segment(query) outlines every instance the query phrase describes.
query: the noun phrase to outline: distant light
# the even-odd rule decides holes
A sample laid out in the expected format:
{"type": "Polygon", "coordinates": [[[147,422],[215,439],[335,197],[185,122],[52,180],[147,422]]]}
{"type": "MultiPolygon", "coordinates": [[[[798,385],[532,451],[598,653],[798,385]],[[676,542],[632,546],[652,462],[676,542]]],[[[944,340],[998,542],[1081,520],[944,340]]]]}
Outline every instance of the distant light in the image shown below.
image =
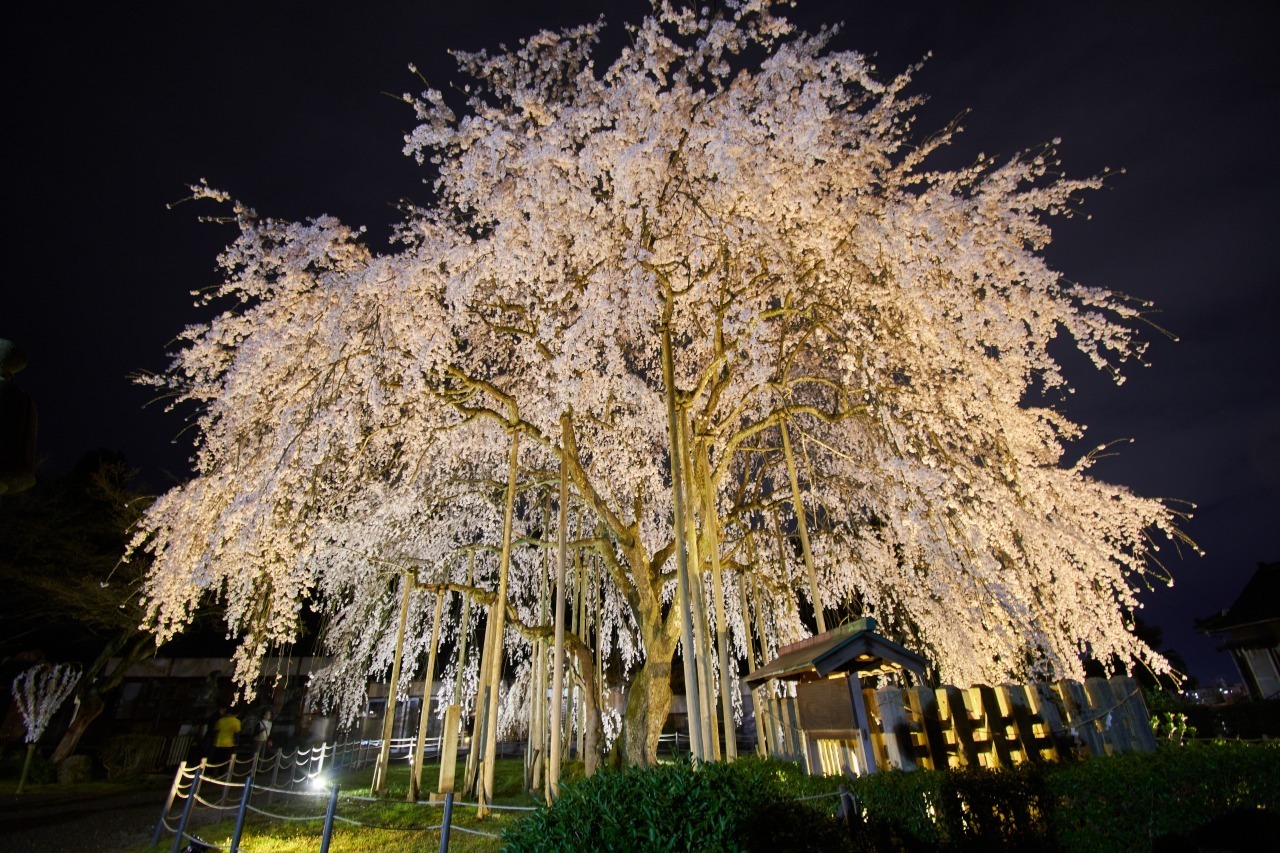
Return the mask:
{"type": "Polygon", "coordinates": [[[323,791],[329,787],[329,781],[324,774],[318,774],[310,778],[308,785],[314,791],[323,791]]]}

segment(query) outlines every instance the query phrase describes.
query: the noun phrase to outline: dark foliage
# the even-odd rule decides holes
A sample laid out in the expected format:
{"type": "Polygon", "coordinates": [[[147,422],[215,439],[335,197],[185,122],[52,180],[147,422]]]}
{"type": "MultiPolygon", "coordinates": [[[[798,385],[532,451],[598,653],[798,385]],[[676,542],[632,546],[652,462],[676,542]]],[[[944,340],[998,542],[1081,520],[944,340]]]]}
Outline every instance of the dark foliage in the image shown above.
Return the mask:
{"type": "Polygon", "coordinates": [[[696,767],[685,761],[651,767],[602,772],[591,778],[567,784],[554,806],[540,809],[504,835],[504,850],[520,851],[610,850],[625,851],[835,851],[851,849],[848,831],[832,816],[838,799],[829,798],[800,802],[796,798],[811,785],[792,764],[745,758],[730,764],[706,764],[696,767]]]}

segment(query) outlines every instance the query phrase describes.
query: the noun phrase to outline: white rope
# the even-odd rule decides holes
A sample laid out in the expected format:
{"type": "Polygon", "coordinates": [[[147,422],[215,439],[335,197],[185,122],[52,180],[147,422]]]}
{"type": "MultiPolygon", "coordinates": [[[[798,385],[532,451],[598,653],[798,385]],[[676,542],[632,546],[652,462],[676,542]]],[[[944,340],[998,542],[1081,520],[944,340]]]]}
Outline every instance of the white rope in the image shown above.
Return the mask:
{"type": "Polygon", "coordinates": [[[289,816],[281,815],[265,811],[250,804],[247,809],[264,816],[279,820],[290,821],[319,821],[325,818],[324,814],[313,816],[289,816]]]}
{"type": "Polygon", "coordinates": [[[842,795],[838,792],[832,792],[830,793],[820,794],[796,798],[791,801],[796,802],[800,802],[825,798],[835,797],[839,797],[842,795]]]}
{"type": "Polygon", "coordinates": [[[224,811],[229,811],[238,809],[238,805],[216,805],[205,800],[197,794],[195,797],[196,802],[208,808],[224,811]]]}
{"type": "MultiPolygon", "coordinates": [[[[538,807],[489,804],[484,808],[498,810],[529,811],[536,811],[538,807]]],[[[481,804],[455,800],[453,806],[472,807],[479,808],[481,804]]]]}
{"type": "Polygon", "coordinates": [[[456,824],[451,826],[451,831],[455,831],[460,832],[493,838],[501,838],[501,835],[470,829],[456,824]]]}
{"type": "Polygon", "coordinates": [[[254,792],[260,791],[297,796],[328,797],[328,791],[300,791],[288,789],[282,789],[264,785],[255,784],[253,787],[254,792]]]}
{"type": "Polygon", "coordinates": [[[224,787],[244,787],[244,782],[228,782],[224,780],[212,777],[202,777],[202,783],[210,783],[223,786],[224,787]]]}

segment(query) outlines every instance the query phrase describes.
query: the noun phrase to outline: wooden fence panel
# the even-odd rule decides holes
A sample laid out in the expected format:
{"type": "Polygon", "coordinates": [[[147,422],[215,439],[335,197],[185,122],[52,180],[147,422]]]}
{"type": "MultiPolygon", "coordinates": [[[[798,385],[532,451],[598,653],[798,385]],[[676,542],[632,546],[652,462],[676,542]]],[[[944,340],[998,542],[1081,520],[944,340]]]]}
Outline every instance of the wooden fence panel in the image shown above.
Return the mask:
{"type": "Polygon", "coordinates": [[[1141,690],[1133,679],[1127,676],[1115,676],[1109,680],[1112,694],[1118,706],[1131,748],[1136,751],[1154,751],[1156,747],[1156,740],[1150,724],[1150,719],[1141,690]]]}
{"type": "Polygon", "coordinates": [[[1066,724],[1084,746],[1090,755],[1099,756],[1107,754],[1105,741],[1100,724],[1090,713],[1092,707],[1083,685],[1073,681],[1061,681],[1053,685],[1061,701],[1066,718],[1066,724]]]}
{"type": "Polygon", "coordinates": [[[1090,704],[1090,716],[1096,719],[1102,735],[1105,740],[1108,754],[1122,753],[1129,750],[1130,738],[1123,724],[1116,720],[1116,704],[1110,685],[1104,678],[1086,678],[1084,688],[1090,704]]]}
{"type": "MultiPolygon", "coordinates": [[[[1068,681],[1048,684],[923,688],[863,688],[869,738],[878,767],[908,770],[974,766],[1007,767],[1027,761],[1054,761],[1073,756],[1100,756],[1126,751],[1151,751],[1156,745],[1142,693],[1130,677],[1088,679],[1084,684],[1068,681]]],[[[861,773],[848,742],[802,738],[795,700],[783,701],[783,717],[791,759],[805,760],[814,772],[861,773]]]]}
{"type": "Polygon", "coordinates": [[[1044,728],[1044,743],[1041,756],[1050,761],[1057,761],[1068,755],[1074,755],[1074,742],[1063,723],[1056,696],[1047,684],[1037,683],[1030,686],[1026,693],[1032,713],[1040,720],[1044,728]]]}
{"type": "Polygon", "coordinates": [[[903,694],[908,713],[913,725],[917,759],[924,769],[946,769],[949,765],[947,743],[943,734],[937,696],[934,690],[921,686],[914,686],[904,689],[903,694]]]}
{"type": "Polygon", "coordinates": [[[948,766],[976,767],[980,764],[977,747],[974,742],[973,727],[964,699],[963,691],[953,686],[941,686],[934,691],[938,701],[938,711],[942,727],[950,733],[949,743],[954,749],[954,765],[948,760],[948,766]]]}
{"type": "Polygon", "coordinates": [[[875,690],[875,701],[879,709],[885,749],[887,754],[887,767],[909,771],[917,768],[912,732],[901,690],[894,688],[875,690]]]}

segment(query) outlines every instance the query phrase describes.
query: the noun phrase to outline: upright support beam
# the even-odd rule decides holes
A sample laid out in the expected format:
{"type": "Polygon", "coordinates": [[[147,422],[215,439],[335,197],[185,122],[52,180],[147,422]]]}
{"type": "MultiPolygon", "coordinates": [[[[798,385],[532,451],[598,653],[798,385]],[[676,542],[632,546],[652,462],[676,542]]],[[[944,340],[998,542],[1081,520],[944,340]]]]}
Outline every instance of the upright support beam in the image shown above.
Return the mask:
{"type": "MultiPolygon", "coordinates": [[[[559,794],[559,785],[563,736],[562,715],[564,684],[564,641],[565,593],[564,584],[567,560],[568,499],[569,495],[567,466],[562,458],[560,467],[557,556],[555,586],[554,625],[554,644],[553,648],[550,732],[551,740],[547,775],[546,796],[549,805],[559,794]]],[[[561,415],[562,453],[566,452],[569,445],[567,439],[572,428],[570,411],[561,415]]]]}
{"type": "MultiPolygon", "coordinates": [[[[761,686],[751,690],[756,739],[756,754],[762,757],[768,757],[768,739],[765,710],[763,700],[765,687],[761,686]]],[[[740,570],[738,574],[738,584],[740,593],[744,644],[747,652],[748,676],[756,670],[754,644],[752,639],[751,616],[746,588],[746,578],[740,570]]],[[[755,569],[755,552],[752,531],[748,530],[746,536],[746,545],[749,565],[755,569]]],[[[764,655],[762,650],[761,659],[763,664],[764,655]]],[[[752,581],[754,587],[755,579],[753,574],[752,581]]],[[[763,635],[760,639],[763,648],[763,635]]]]}
{"type": "Polygon", "coordinates": [[[791,488],[793,508],[797,519],[797,526],[801,541],[803,556],[808,576],[812,602],[819,634],[827,632],[823,605],[820,595],[816,572],[812,556],[806,518],[806,512],[798,481],[798,477],[786,422],[780,425],[783,450],[791,488]]]}
{"type": "Polygon", "coordinates": [[[414,584],[408,570],[401,573],[403,592],[391,674],[381,735],[381,744],[372,782],[371,790],[372,796],[381,796],[386,789],[391,737],[393,730],[396,700],[399,690],[399,681],[403,652],[404,639],[411,596],[414,584]]]}
{"type": "Polygon", "coordinates": [[[418,800],[421,792],[422,772],[425,755],[425,745],[428,728],[440,626],[445,595],[442,589],[437,594],[433,625],[426,670],[424,674],[424,684],[421,701],[413,767],[407,800],[414,803],[418,800]]]}
{"type": "Polygon", "coordinates": [[[695,567],[691,572],[691,606],[694,622],[695,659],[700,702],[701,730],[706,760],[720,761],[720,745],[715,719],[716,715],[714,706],[715,686],[710,647],[703,567],[704,563],[695,514],[697,504],[691,496],[696,490],[697,469],[694,460],[693,443],[687,409],[679,410],[681,463],[686,474],[685,482],[688,486],[685,504],[686,522],[686,539],[691,564],[695,567]]]}
{"type": "Polygon", "coordinates": [[[680,431],[676,409],[676,391],[674,385],[674,367],[670,326],[670,301],[668,303],[661,332],[662,350],[662,365],[666,396],[669,438],[669,454],[673,499],[673,517],[672,522],[677,563],[677,605],[680,610],[681,640],[691,752],[696,761],[705,758],[695,659],[695,650],[690,609],[690,587],[683,520],[685,516],[680,445],[680,431]]]}
{"type": "Polygon", "coordinates": [[[508,478],[502,537],[497,600],[491,614],[495,627],[493,641],[493,653],[489,671],[490,699],[485,710],[487,715],[483,764],[483,783],[478,792],[478,816],[483,817],[488,813],[487,805],[493,801],[495,785],[495,769],[499,712],[499,689],[504,648],[504,638],[515,496],[517,483],[520,433],[512,424],[510,444],[508,478]]]}
{"type": "Polygon", "coordinates": [[[877,764],[871,738],[870,724],[860,681],[856,672],[850,670],[847,680],[857,733],[856,748],[861,771],[868,774],[877,772],[877,764]]]}
{"type": "Polygon", "coordinates": [[[712,590],[716,620],[716,634],[724,742],[724,758],[729,761],[736,759],[736,729],[730,692],[733,682],[729,667],[727,640],[728,629],[724,601],[724,592],[719,547],[718,513],[716,507],[716,495],[711,474],[711,465],[708,446],[704,441],[702,445],[703,489],[704,511],[703,518],[712,572],[712,590]]]}

